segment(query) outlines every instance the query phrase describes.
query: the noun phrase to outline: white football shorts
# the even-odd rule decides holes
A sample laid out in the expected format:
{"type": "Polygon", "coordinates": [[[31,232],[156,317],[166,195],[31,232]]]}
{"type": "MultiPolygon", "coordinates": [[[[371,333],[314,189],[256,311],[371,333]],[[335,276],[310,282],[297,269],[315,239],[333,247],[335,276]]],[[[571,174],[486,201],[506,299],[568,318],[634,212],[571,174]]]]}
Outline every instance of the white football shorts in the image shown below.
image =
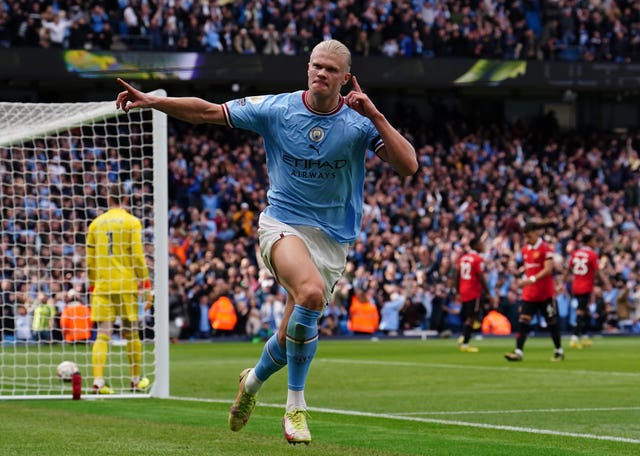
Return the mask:
{"type": "Polygon", "coordinates": [[[337,242],[317,227],[298,225],[292,226],[281,222],[262,213],[259,218],[258,232],[261,256],[265,265],[269,270],[275,276],[270,259],[272,246],[284,236],[292,235],[302,239],[309,251],[312,260],[318,269],[323,278],[325,286],[325,303],[330,299],[333,288],[343,273],[345,268],[349,245],[337,242]]]}

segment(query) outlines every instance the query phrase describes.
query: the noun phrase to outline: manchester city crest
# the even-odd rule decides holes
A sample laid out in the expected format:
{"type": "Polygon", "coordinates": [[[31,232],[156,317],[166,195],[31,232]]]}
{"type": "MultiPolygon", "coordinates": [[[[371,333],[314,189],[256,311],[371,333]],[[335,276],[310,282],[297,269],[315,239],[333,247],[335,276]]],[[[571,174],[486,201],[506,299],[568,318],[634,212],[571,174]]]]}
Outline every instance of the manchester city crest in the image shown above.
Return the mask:
{"type": "Polygon", "coordinates": [[[309,132],[309,137],[312,141],[317,142],[321,142],[324,137],[325,133],[324,132],[321,128],[316,126],[312,128],[309,132]]]}

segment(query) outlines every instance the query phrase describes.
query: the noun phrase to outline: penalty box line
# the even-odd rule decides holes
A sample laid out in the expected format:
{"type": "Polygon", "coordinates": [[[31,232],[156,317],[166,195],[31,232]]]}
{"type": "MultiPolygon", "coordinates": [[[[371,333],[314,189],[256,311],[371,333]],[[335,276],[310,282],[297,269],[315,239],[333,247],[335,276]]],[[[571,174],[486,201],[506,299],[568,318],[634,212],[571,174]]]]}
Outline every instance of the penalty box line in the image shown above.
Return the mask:
{"type": "MultiPolygon", "coordinates": [[[[365,412],[350,410],[345,410],[317,407],[309,407],[309,412],[315,412],[326,413],[349,416],[355,416],[386,419],[400,421],[405,421],[444,425],[476,428],[544,435],[570,437],[591,440],[595,440],[616,442],[636,444],[640,444],[640,439],[636,439],[613,436],[569,432],[535,428],[470,422],[457,420],[451,420],[390,414],[365,412]]],[[[212,403],[223,403],[230,404],[234,401],[212,399],[181,397],[171,397],[170,400],[212,403]]],[[[284,404],[273,404],[258,402],[259,407],[279,408],[284,409],[284,404]]]]}

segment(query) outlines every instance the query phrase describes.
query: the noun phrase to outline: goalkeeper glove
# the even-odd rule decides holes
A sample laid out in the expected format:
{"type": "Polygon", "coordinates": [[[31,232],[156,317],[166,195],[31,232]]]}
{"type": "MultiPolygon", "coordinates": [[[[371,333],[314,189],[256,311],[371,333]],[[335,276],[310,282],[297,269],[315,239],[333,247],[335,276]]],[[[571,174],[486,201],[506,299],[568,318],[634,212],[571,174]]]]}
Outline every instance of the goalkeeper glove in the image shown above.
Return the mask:
{"type": "Polygon", "coordinates": [[[153,301],[154,297],[153,291],[151,287],[151,283],[149,279],[147,279],[143,284],[143,292],[142,290],[143,295],[144,309],[146,311],[150,309],[153,305],[153,301]]]}

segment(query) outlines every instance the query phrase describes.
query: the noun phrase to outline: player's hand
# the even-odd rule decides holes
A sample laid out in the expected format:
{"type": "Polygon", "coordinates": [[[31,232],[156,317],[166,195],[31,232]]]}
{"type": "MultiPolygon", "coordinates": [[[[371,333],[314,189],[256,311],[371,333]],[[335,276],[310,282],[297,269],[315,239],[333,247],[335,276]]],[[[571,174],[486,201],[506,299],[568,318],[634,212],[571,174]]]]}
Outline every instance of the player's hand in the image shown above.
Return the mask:
{"type": "Polygon", "coordinates": [[[153,307],[154,301],[154,296],[153,292],[149,291],[148,291],[144,293],[144,299],[143,297],[144,303],[144,311],[148,311],[153,307]]]}
{"type": "Polygon", "coordinates": [[[353,84],[353,90],[348,93],[345,98],[345,103],[352,109],[364,116],[370,118],[378,112],[377,108],[369,98],[362,90],[355,75],[352,75],[351,79],[353,84]]]}
{"type": "Polygon", "coordinates": [[[144,310],[146,311],[150,309],[153,305],[154,297],[153,289],[152,289],[150,280],[147,279],[142,285],[142,300],[144,303],[144,310]]]}
{"type": "Polygon", "coordinates": [[[526,277],[521,279],[518,282],[518,286],[521,288],[531,285],[535,282],[530,279],[526,277]]]}
{"type": "Polygon", "coordinates": [[[138,90],[120,78],[116,78],[117,82],[126,89],[118,94],[116,101],[116,108],[121,109],[125,112],[129,112],[130,109],[144,107],[148,106],[148,98],[146,94],[138,90]]]}

